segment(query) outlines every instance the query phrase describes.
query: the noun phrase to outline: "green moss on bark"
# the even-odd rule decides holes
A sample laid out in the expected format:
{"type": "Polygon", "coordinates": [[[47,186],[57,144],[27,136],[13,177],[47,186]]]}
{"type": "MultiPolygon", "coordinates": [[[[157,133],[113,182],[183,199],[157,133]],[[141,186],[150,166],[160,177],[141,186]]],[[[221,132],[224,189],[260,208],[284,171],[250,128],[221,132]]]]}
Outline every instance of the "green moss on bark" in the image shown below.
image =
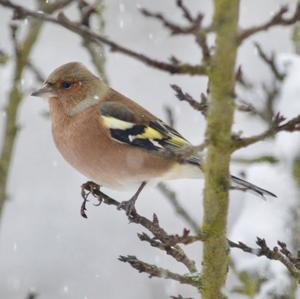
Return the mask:
{"type": "MultiPolygon", "coordinates": [[[[10,167],[13,156],[18,131],[17,124],[17,115],[23,96],[21,85],[22,76],[29,61],[30,54],[42,28],[43,23],[38,20],[30,20],[27,33],[22,42],[18,42],[14,55],[14,59],[15,63],[12,83],[12,87],[10,91],[7,104],[5,109],[6,115],[6,121],[4,125],[4,135],[2,145],[3,143],[2,149],[0,149],[0,216],[1,216],[6,198],[6,190],[10,167]]],[[[39,4],[39,9],[47,13],[52,13],[59,8],[60,8],[70,3],[68,1],[62,2],[60,4],[56,3],[52,5],[48,5],[43,1],[37,1],[39,4]]]]}
{"type": "Polygon", "coordinates": [[[237,36],[238,24],[239,4],[239,0],[215,0],[215,10],[213,22],[216,30],[216,51],[213,58],[209,76],[211,89],[211,104],[208,111],[207,122],[206,137],[209,141],[208,151],[204,169],[205,173],[204,210],[203,231],[209,236],[204,243],[203,258],[203,266],[202,299],[212,299],[225,298],[222,294],[222,289],[226,280],[228,265],[228,258],[226,234],[228,203],[229,175],[229,170],[231,139],[231,131],[234,109],[233,94],[235,79],[235,66],[237,50],[237,36]]]}

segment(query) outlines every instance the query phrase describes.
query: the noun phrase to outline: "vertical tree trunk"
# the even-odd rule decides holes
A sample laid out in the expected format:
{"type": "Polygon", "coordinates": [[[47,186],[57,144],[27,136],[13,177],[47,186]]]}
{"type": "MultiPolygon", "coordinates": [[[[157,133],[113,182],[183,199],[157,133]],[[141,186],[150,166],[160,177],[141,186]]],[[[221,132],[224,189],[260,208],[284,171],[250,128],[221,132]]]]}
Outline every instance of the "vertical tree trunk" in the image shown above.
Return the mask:
{"type": "MultiPolygon", "coordinates": [[[[298,198],[298,202],[291,212],[292,219],[288,220],[292,222],[292,245],[295,252],[299,251],[300,245],[300,222],[299,224],[300,216],[300,198],[298,198]]],[[[300,195],[300,153],[295,159],[293,165],[293,176],[296,183],[298,187],[298,192],[300,195]]],[[[293,32],[293,37],[294,49],[296,54],[300,55],[300,24],[295,24],[293,32]]],[[[291,279],[290,294],[289,292],[290,299],[296,299],[297,293],[297,282],[292,277],[291,279]]],[[[300,3],[300,1],[297,2],[300,3]]]]}
{"type": "Polygon", "coordinates": [[[216,34],[216,51],[213,58],[211,70],[209,75],[211,92],[211,100],[207,118],[207,122],[206,137],[209,141],[207,157],[204,168],[205,175],[203,231],[207,233],[208,239],[204,242],[203,257],[203,281],[201,287],[202,299],[211,299],[226,298],[221,292],[226,280],[228,265],[228,259],[226,233],[228,202],[229,176],[229,170],[231,139],[231,129],[233,120],[234,108],[233,95],[235,80],[235,66],[237,49],[238,47],[237,40],[239,5],[239,0],[214,0],[215,10],[213,24],[216,34]]]}
{"type": "Polygon", "coordinates": [[[31,20],[27,34],[23,42],[18,44],[18,49],[15,49],[14,57],[15,63],[12,87],[9,96],[7,105],[5,109],[6,115],[6,121],[4,125],[4,133],[2,150],[0,148],[0,216],[1,216],[6,197],[6,190],[9,173],[18,131],[17,124],[17,115],[23,96],[21,86],[21,80],[32,49],[39,35],[42,25],[41,21],[31,20]]]}
{"type": "MultiPolygon", "coordinates": [[[[14,149],[16,143],[18,130],[17,123],[17,116],[23,97],[23,92],[20,84],[27,65],[29,61],[31,52],[38,38],[44,22],[37,20],[30,20],[28,27],[27,33],[22,41],[16,41],[13,58],[15,62],[11,89],[9,93],[8,101],[5,108],[6,116],[6,120],[4,124],[4,134],[1,148],[0,149],[0,221],[3,210],[7,194],[7,185],[10,167],[12,163],[14,149]]],[[[50,14],[61,8],[65,7],[70,3],[66,1],[49,4],[46,2],[41,0],[37,0],[38,9],[46,13],[50,14]]]]}

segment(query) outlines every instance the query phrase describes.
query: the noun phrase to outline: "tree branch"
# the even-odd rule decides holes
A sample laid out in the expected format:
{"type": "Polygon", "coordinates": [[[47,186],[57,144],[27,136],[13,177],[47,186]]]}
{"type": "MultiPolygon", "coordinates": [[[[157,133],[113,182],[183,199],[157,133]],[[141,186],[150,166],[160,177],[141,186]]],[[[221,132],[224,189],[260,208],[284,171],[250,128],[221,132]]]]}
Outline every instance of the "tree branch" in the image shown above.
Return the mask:
{"type": "MultiPolygon", "coordinates": [[[[167,254],[172,256],[176,260],[184,264],[191,273],[197,272],[196,266],[194,261],[188,258],[182,249],[178,244],[185,244],[185,245],[193,243],[197,241],[201,241],[205,240],[205,235],[200,232],[195,236],[191,236],[189,230],[185,229],[181,235],[170,235],[160,226],[159,221],[155,213],[152,218],[154,219],[150,220],[134,211],[128,216],[129,222],[139,224],[151,232],[154,238],[150,238],[146,233],[140,234],[137,236],[143,241],[147,241],[152,246],[164,250],[167,254]]],[[[88,182],[82,185],[82,196],[84,199],[81,209],[81,215],[85,218],[87,218],[86,211],[86,202],[90,194],[94,196],[98,200],[100,205],[102,203],[115,206],[119,209],[127,210],[122,205],[121,207],[119,202],[100,191],[100,186],[92,182],[88,182]]]]}
{"type": "Polygon", "coordinates": [[[267,64],[274,76],[277,80],[281,81],[284,79],[285,75],[279,71],[275,62],[275,54],[273,53],[269,56],[262,50],[261,46],[257,43],[255,43],[255,46],[257,50],[259,55],[263,61],[267,64]]]}
{"type": "Polygon", "coordinates": [[[179,202],[177,198],[176,193],[168,188],[166,184],[160,183],[159,185],[158,183],[158,188],[162,194],[166,197],[173,207],[178,215],[192,228],[195,233],[199,232],[199,226],[198,224],[183,207],[179,202]]]}
{"type": "Polygon", "coordinates": [[[282,242],[278,241],[277,243],[279,247],[274,247],[273,249],[269,248],[265,240],[257,237],[256,243],[258,246],[258,248],[252,248],[245,244],[241,242],[236,243],[232,241],[228,241],[231,248],[236,248],[240,249],[245,252],[253,254],[257,256],[264,256],[271,260],[276,260],[283,264],[292,276],[300,283],[300,258],[292,256],[291,252],[287,248],[286,244],[282,242]]]}
{"type": "Polygon", "coordinates": [[[150,264],[149,264],[138,259],[134,256],[129,255],[127,256],[121,256],[120,255],[119,260],[126,263],[129,263],[130,265],[141,273],[141,272],[149,274],[149,278],[156,277],[167,279],[171,279],[183,284],[191,285],[192,286],[197,287],[199,283],[199,281],[201,281],[199,276],[193,276],[189,274],[183,275],[169,271],[169,270],[150,264]]]}
{"type": "MultiPolygon", "coordinates": [[[[80,12],[81,19],[80,24],[89,28],[90,30],[91,19],[93,16],[97,17],[98,25],[98,30],[99,34],[103,34],[104,32],[105,23],[103,14],[104,12],[104,5],[102,0],[95,0],[96,3],[90,4],[82,0],[78,3],[78,7],[80,12]]],[[[108,83],[108,79],[104,67],[106,59],[105,58],[104,45],[96,44],[83,36],[82,37],[82,45],[86,48],[97,71],[101,78],[104,82],[108,83]]]]}
{"type": "Polygon", "coordinates": [[[234,137],[233,141],[232,150],[233,151],[237,150],[241,148],[245,147],[263,140],[267,138],[272,137],[278,133],[284,131],[289,132],[300,131],[300,115],[285,122],[285,118],[281,115],[278,113],[273,121],[273,122],[270,128],[260,134],[250,137],[244,138],[234,137]]]}
{"type": "Polygon", "coordinates": [[[207,98],[202,92],[201,96],[201,100],[200,102],[195,100],[190,94],[186,93],[183,92],[181,88],[177,85],[173,84],[170,84],[171,88],[176,92],[175,96],[181,101],[183,101],[187,102],[190,106],[196,110],[201,112],[205,117],[207,112],[208,107],[207,98]]]}
{"type": "Polygon", "coordinates": [[[116,51],[126,55],[139,61],[147,65],[163,71],[169,72],[171,74],[205,75],[207,72],[206,66],[200,65],[193,65],[185,63],[180,63],[176,65],[160,61],[150,58],[144,54],[133,51],[118,44],[112,41],[105,37],[95,33],[85,26],[79,24],[71,21],[65,16],[62,12],[58,14],[57,18],[53,17],[27,9],[19,5],[15,4],[10,1],[6,0],[0,0],[0,5],[14,10],[17,14],[18,18],[32,17],[39,20],[56,24],[61,26],[95,43],[100,45],[104,44],[108,46],[111,51],[116,51]]]}
{"type": "MultiPolygon", "coordinates": [[[[2,145],[0,152],[0,214],[1,216],[6,197],[6,189],[9,171],[13,156],[18,130],[17,123],[17,116],[23,96],[22,86],[21,82],[23,74],[27,66],[32,49],[37,39],[42,28],[42,23],[38,20],[31,20],[26,31],[24,39],[21,41],[17,41],[17,36],[18,26],[15,24],[11,25],[11,35],[13,44],[14,56],[14,67],[12,81],[12,86],[10,90],[7,103],[5,108],[6,116],[6,121],[4,125],[4,135],[2,145]]],[[[58,1],[49,6],[44,2],[39,5],[39,9],[47,13],[53,13],[56,9],[65,7],[75,0],[69,0],[67,1],[58,1]]],[[[6,6],[10,5],[9,1],[1,0],[0,5],[6,6]]],[[[14,12],[14,17],[17,17],[18,13],[18,8],[14,12]]]]}
{"type": "Polygon", "coordinates": [[[163,14],[159,13],[154,13],[144,8],[140,10],[142,14],[147,17],[153,18],[161,22],[163,26],[167,28],[170,31],[171,35],[193,35],[197,43],[200,47],[202,51],[203,55],[203,60],[205,64],[209,64],[211,56],[211,52],[209,47],[207,43],[207,28],[202,28],[202,22],[204,15],[200,13],[195,17],[193,17],[187,7],[183,3],[182,1],[177,1],[176,3],[178,7],[183,13],[184,18],[190,23],[186,26],[181,26],[167,19],[163,14]]]}
{"type": "MultiPolygon", "coordinates": [[[[197,269],[194,261],[189,259],[183,251],[179,246],[174,246],[176,247],[169,246],[162,242],[161,242],[154,238],[152,238],[148,235],[145,233],[141,233],[143,234],[138,234],[139,239],[142,241],[148,242],[151,246],[159,249],[166,252],[166,254],[172,256],[176,261],[181,263],[184,264],[191,273],[197,272],[197,269]]],[[[195,240],[191,237],[189,236],[191,242],[192,244],[195,240]]],[[[187,230],[185,231],[189,233],[187,230]]]]}
{"type": "Polygon", "coordinates": [[[171,33],[171,35],[186,34],[195,34],[200,30],[203,17],[203,15],[198,15],[200,16],[196,19],[190,22],[190,25],[183,27],[185,26],[179,26],[178,24],[174,23],[166,18],[163,14],[159,13],[154,13],[144,8],[140,10],[142,14],[146,17],[154,18],[155,19],[160,21],[171,33]]]}
{"type": "Polygon", "coordinates": [[[171,299],[194,299],[192,298],[185,298],[180,295],[176,296],[171,296],[171,299]]]}
{"type": "Polygon", "coordinates": [[[261,156],[250,158],[240,158],[236,157],[231,159],[231,161],[235,163],[246,164],[263,163],[277,164],[279,161],[276,157],[267,155],[263,155],[261,156]]]}
{"type": "Polygon", "coordinates": [[[34,65],[32,61],[28,61],[27,66],[28,69],[30,69],[30,71],[34,74],[37,81],[41,83],[43,83],[45,79],[45,77],[37,67],[38,66],[34,65]]]}
{"type": "Polygon", "coordinates": [[[241,43],[246,39],[255,34],[259,32],[265,31],[275,26],[287,26],[295,24],[296,22],[300,20],[300,4],[298,4],[295,10],[295,11],[291,17],[285,17],[286,13],[289,11],[288,6],[282,6],[274,16],[268,21],[258,26],[254,26],[250,28],[242,30],[240,32],[238,36],[238,42],[241,43]]]}
{"type": "Polygon", "coordinates": [[[183,15],[184,18],[188,21],[192,23],[193,22],[200,17],[201,14],[199,14],[194,18],[191,13],[187,6],[186,7],[182,0],[176,0],[176,4],[178,8],[182,11],[183,15]]]}

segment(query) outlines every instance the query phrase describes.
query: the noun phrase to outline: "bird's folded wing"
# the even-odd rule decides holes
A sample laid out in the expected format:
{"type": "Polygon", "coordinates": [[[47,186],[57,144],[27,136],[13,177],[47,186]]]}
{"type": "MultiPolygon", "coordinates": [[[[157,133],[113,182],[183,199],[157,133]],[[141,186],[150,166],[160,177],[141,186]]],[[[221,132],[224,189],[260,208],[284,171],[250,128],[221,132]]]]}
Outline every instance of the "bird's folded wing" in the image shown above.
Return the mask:
{"type": "MultiPolygon", "coordinates": [[[[142,113],[137,113],[124,104],[116,101],[105,101],[100,107],[100,114],[102,122],[107,129],[112,139],[118,142],[123,143],[149,151],[154,151],[159,153],[179,155],[193,146],[175,130],[160,120],[155,118],[151,119],[148,115],[142,113]]],[[[199,162],[199,157],[194,156],[187,158],[188,162],[198,164],[199,162]]]]}

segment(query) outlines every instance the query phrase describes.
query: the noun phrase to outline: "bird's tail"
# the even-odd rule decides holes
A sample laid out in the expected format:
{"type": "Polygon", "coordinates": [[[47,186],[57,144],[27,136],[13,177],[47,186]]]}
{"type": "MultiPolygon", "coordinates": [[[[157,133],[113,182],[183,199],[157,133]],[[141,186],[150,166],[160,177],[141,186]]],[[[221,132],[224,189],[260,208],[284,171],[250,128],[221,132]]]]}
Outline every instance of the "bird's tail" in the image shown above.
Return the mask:
{"type": "Polygon", "coordinates": [[[276,195],[271,192],[261,188],[253,184],[246,181],[235,176],[231,176],[231,187],[234,189],[249,191],[260,197],[264,199],[266,198],[265,196],[277,197],[276,195]]]}

